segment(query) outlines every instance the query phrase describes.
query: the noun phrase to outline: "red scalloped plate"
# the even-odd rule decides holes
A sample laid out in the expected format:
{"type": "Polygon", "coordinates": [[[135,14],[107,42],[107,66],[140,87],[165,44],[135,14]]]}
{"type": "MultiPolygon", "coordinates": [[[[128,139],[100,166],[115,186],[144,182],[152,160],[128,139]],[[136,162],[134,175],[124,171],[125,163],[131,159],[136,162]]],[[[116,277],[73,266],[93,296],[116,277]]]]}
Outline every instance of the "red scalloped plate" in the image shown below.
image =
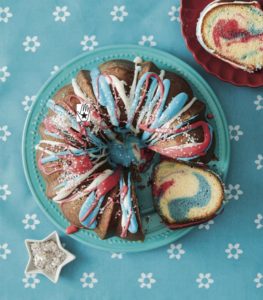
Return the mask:
{"type": "MultiPolygon", "coordinates": [[[[220,79],[238,86],[259,87],[263,86],[263,70],[253,73],[252,74],[232,66],[228,63],[221,60],[212,55],[202,48],[197,39],[196,34],[196,27],[197,21],[201,12],[212,0],[181,0],[181,12],[182,32],[188,48],[192,53],[196,61],[208,72],[214,75],[220,79]]],[[[260,0],[261,5],[263,6],[263,0],[260,0]]]]}

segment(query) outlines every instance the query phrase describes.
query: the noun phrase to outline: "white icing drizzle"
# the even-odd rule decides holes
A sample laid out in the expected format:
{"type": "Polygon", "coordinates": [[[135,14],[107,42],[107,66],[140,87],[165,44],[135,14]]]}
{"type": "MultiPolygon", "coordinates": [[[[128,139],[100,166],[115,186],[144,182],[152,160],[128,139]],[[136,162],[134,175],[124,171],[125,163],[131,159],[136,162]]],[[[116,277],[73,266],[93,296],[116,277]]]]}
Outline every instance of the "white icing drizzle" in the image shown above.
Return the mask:
{"type": "Polygon", "coordinates": [[[77,200],[77,199],[86,195],[92,191],[98,186],[108,177],[112,174],[113,174],[113,171],[109,169],[106,169],[97,177],[93,180],[91,184],[89,184],[86,188],[81,191],[79,191],[72,196],[69,200],[70,201],[72,201],[77,200]]]}
{"type": "MultiPolygon", "coordinates": [[[[65,143],[61,142],[46,140],[40,140],[39,143],[40,144],[42,143],[54,146],[61,146],[68,147],[65,143]]],[[[78,149],[76,148],[75,148],[72,146],[69,147],[71,148],[78,149]]]]}
{"type": "Polygon", "coordinates": [[[116,76],[112,75],[108,75],[105,79],[106,79],[107,83],[112,85],[117,91],[125,106],[126,111],[128,111],[130,107],[131,101],[130,102],[130,97],[126,95],[125,88],[126,82],[118,79],[116,76]]]}
{"type": "Polygon", "coordinates": [[[139,57],[135,57],[134,61],[135,65],[134,75],[132,84],[130,90],[130,96],[129,94],[130,104],[134,98],[135,91],[138,78],[139,73],[141,70],[141,66],[138,65],[141,63],[142,63],[142,59],[139,57]]]}
{"type": "MultiPolygon", "coordinates": [[[[155,105],[151,105],[151,102],[150,105],[146,107],[145,105],[140,111],[136,126],[136,133],[140,132],[139,131],[139,127],[138,127],[140,123],[142,123],[143,120],[146,119],[146,122],[147,124],[151,115],[155,105]],[[145,118],[146,112],[147,114],[146,118],[145,118]]],[[[160,73],[159,77],[162,81],[164,78],[165,74],[165,70],[161,70],[160,73]]],[[[158,85],[157,86],[157,87],[153,94],[153,99],[158,92],[159,94],[160,89],[158,85]]]]}
{"type": "MultiPolygon", "coordinates": [[[[127,211],[127,212],[131,213],[131,209],[132,209],[130,204],[130,199],[128,193],[126,193],[125,197],[124,197],[122,205],[123,205],[123,210],[127,211]]],[[[122,211],[121,224],[122,228],[125,228],[127,224],[127,221],[128,215],[123,212],[122,211]]]]}
{"type": "Polygon", "coordinates": [[[136,64],[141,64],[143,61],[141,57],[138,56],[134,58],[133,62],[136,64]]]}
{"type": "Polygon", "coordinates": [[[107,162],[107,159],[97,163],[92,169],[81,175],[71,180],[69,180],[65,187],[61,188],[61,190],[57,192],[56,196],[52,199],[57,202],[58,202],[69,195],[81,182],[85,180],[97,169],[102,165],[107,162]]]}
{"type": "Polygon", "coordinates": [[[37,146],[36,144],[35,149],[38,150],[42,151],[47,154],[52,155],[55,153],[53,152],[48,150],[38,145],[37,146]]]}
{"type": "Polygon", "coordinates": [[[97,154],[89,153],[89,157],[92,158],[96,157],[98,159],[93,162],[97,162],[98,161],[103,157],[107,155],[106,151],[107,153],[106,149],[103,149],[101,155],[98,156],[97,154]]]}
{"type": "MultiPolygon", "coordinates": [[[[46,140],[40,140],[38,145],[37,143],[36,147],[35,145],[35,149],[43,151],[43,152],[48,154],[51,155],[55,154],[55,152],[51,151],[40,146],[40,144],[44,144],[54,146],[58,146],[67,148],[67,145],[65,143],[61,142],[46,140]]],[[[78,150],[77,149],[72,146],[69,147],[72,149],[78,150]]]]}
{"type": "MultiPolygon", "coordinates": [[[[162,126],[160,127],[163,128],[170,128],[172,123],[178,118],[186,111],[192,106],[197,99],[196,97],[193,97],[191,101],[180,110],[173,118],[162,126]]],[[[159,133],[155,133],[150,137],[149,141],[150,141],[159,136],[161,134],[159,133]]],[[[165,139],[166,139],[169,134],[162,134],[164,140],[165,139]]]]}
{"type": "MultiPolygon", "coordinates": [[[[130,93],[129,97],[126,93],[125,88],[126,82],[118,79],[116,76],[112,75],[107,75],[105,78],[108,84],[115,88],[117,91],[124,104],[126,110],[126,114],[128,115],[134,96],[139,73],[141,70],[141,66],[137,65],[141,63],[142,63],[142,59],[140,57],[136,57],[134,60],[135,65],[133,81],[130,89],[130,93]]],[[[152,106],[150,111],[145,107],[141,110],[138,119],[137,123],[136,128],[131,128],[134,132],[138,133],[140,131],[139,130],[138,126],[145,116],[146,112],[147,114],[148,119],[149,118],[154,107],[155,106],[152,106]]],[[[161,70],[159,76],[161,80],[163,80],[165,75],[165,71],[161,70]]],[[[157,85],[157,88],[153,96],[155,95],[155,93],[159,91],[159,87],[157,85]]]]}
{"type": "Polygon", "coordinates": [[[84,100],[89,101],[89,99],[86,94],[82,91],[75,78],[73,78],[72,81],[72,86],[75,94],[79,97],[84,100]]]}
{"type": "Polygon", "coordinates": [[[173,118],[162,126],[162,128],[169,128],[172,123],[186,111],[192,106],[197,99],[196,97],[193,97],[191,101],[182,108],[173,118]]]}
{"type": "Polygon", "coordinates": [[[182,149],[190,147],[195,147],[202,144],[203,143],[199,143],[195,142],[193,143],[189,143],[178,145],[166,146],[166,149],[165,150],[167,151],[175,149],[182,149]]]}
{"type": "Polygon", "coordinates": [[[165,70],[161,70],[160,73],[159,77],[160,77],[161,80],[163,80],[165,75],[165,70]]]}

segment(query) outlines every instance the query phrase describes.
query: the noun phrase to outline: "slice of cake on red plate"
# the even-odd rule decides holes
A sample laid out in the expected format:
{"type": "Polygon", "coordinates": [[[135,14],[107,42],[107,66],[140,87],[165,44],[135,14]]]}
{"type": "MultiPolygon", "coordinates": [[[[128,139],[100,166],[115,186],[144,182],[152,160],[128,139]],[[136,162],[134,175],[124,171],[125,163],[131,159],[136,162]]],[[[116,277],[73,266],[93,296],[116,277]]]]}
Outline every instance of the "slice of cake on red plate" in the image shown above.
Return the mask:
{"type": "Polygon", "coordinates": [[[169,228],[176,229],[190,226],[205,222],[214,217],[219,211],[222,205],[224,196],[224,191],[222,183],[218,176],[208,169],[190,165],[182,162],[169,161],[165,160],[156,166],[153,181],[153,194],[155,206],[161,217],[169,228]]]}
{"type": "Polygon", "coordinates": [[[227,62],[236,67],[252,73],[263,68],[263,11],[258,1],[244,2],[246,1],[213,1],[201,12],[196,29],[196,34],[199,42],[205,50],[217,57],[227,62]]]}

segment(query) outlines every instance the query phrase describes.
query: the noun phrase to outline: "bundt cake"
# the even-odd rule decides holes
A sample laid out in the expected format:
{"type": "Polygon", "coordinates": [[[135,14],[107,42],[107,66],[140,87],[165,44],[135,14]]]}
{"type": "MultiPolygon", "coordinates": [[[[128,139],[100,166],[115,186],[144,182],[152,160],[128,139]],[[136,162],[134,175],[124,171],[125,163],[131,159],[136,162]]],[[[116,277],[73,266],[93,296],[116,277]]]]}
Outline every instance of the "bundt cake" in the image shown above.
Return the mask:
{"type": "Polygon", "coordinates": [[[157,210],[168,226],[173,229],[189,226],[190,222],[192,225],[201,223],[214,217],[221,207],[224,196],[222,185],[222,183],[218,176],[212,172],[200,167],[190,165],[185,163],[165,160],[156,166],[153,178],[153,190],[154,202],[157,210]]]}
{"type": "Polygon", "coordinates": [[[252,73],[263,68],[263,11],[258,1],[220,1],[216,0],[211,3],[202,11],[196,27],[196,32],[198,40],[204,49],[215,56],[231,64],[236,67],[252,73]]]}
{"type": "Polygon", "coordinates": [[[139,58],[135,58],[134,62],[123,60],[114,60],[106,62],[91,70],[81,70],[70,84],[63,87],[47,103],[48,111],[39,128],[41,138],[36,147],[36,158],[39,169],[46,183],[46,196],[59,205],[62,212],[70,224],[67,233],[73,233],[80,228],[94,230],[102,239],[112,236],[133,240],[143,240],[144,236],[136,194],[137,184],[144,173],[154,161],[164,157],[173,161],[177,160],[206,163],[213,158],[214,141],[212,128],[205,118],[205,104],[194,96],[190,86],[186,81],[172,72],[161,70],[151,62],[144,62],[139,58]],[[77,110],[79,106],[84,107],[84,120],[77,110]]]}

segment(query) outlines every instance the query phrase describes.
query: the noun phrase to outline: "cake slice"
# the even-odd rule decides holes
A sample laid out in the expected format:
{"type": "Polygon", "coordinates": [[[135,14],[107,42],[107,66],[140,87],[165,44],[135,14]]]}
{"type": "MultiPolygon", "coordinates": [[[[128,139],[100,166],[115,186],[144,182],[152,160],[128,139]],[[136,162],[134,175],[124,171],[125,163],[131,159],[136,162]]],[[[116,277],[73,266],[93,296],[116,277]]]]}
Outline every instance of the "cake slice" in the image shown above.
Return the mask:
{"type": "Polygon", "coordinates": [[[204,49],[215,56],[227,62],[236,67],[252,73],[263,68],[263,12],[258,1],[244,2],[246,1],[214,1],[207,6],[202,12],[198,21],[196,29],[196,33],[198,40],[204,49]]]}
{"type": "MultiPolygon", "coordinates": [[[[106,195],[96,218],[97,224],[96,228],[94,230],[101,239],[107,238],[115,234],[117,223],[117,218],[115,217],[118,210],[118,205],[116,201],[112,200],[116,198],[117,192],[117,188],[115,188],[106,195]]],[[[67,229],[67,233],[72,233],[76,231],[80,228],[85,228],[81,222],[79,216],[80,211],[82,207],[85,202],[87,197],[81,197],[77,199],[78,200],[65,202],[60,205],[60,207],[64,215],[71,224],[67,229]]]]}
{"type": "Polygon", "coordinates": [[[144,236],[141,219],[139,208],[138,201],[136,194],[133,176],[131,176],[131,172],[127,170],[123,172],[123,175],[120,181],[119,197],[120,209],[118,216],[118,223],[116,231],[116,235],[124,239],[131,240],[137,240],[142,241],[144,240],[144,236]]]}
{"type": "Polygon", "coordinates": [[[153,194],[155,206],[161,217],[171,229],[186,227],[205,222],[214,217],[222,205],[224,195],[224,191],[222,183],[218,176],[209,170],[179,162],[163,161],[155,167],[153,182],[153,194]]]}
{"type": "Polygon", "coordinates": [[[96,203],[96,198],[93,197],[93,192],[86,194],[85,191],[88,185],[84,182],[76,193],[71,195],[68,199],[60,202],[60,207],[64,215],[70,223],[70,225],[67,230],[67,233],[73,233],[80,228],[93,229],[102,240],[113,236],[118,236],[124,239],[131,240],[143,240],[144,238],[138,205],[133,182],[129,180],[127,175],[123,175],[120,179],[119,183],[122,188],[119,187],[117,181],[113,188],[108,192],[96,203]]]}

